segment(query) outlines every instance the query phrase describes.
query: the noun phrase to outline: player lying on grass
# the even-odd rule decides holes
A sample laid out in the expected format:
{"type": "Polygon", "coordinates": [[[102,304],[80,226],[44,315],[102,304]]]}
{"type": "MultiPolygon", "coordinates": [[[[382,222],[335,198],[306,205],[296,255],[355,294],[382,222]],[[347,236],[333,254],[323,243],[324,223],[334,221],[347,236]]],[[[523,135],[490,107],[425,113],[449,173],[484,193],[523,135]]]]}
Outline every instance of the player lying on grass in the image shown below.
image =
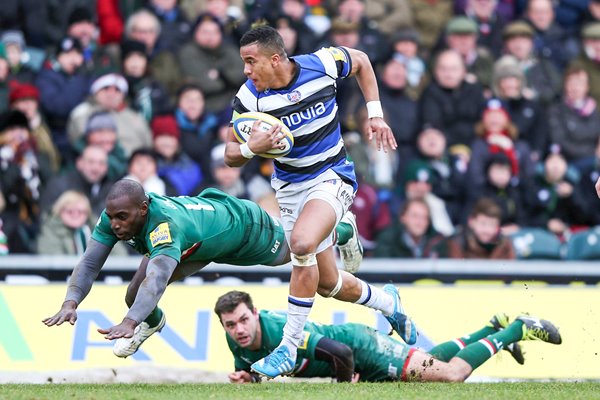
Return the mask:
{"type": "MultiPolygon", "coordinates": [[[[551,322],[528,316],[520,316],[510,324],[505,314],[497,314],[481,329],[469,335],[437,345],[427,353],[413,348],[362,324],[324,325],[308,322],[305,326],[296,363],[291,374],[298,377],[336,377],[338,382],[375,381],[389,381],[393,380],[420,381],[463,382],[472,372],[500,350],[523,340],[539,340],[555,344],[561,344],[561,337],[558,330],[551,322]]],[[[229,347],[234,356],[235,372],[228,375],[231,383],[259,382],[262,378],[250,369],[252,363],[270,353],[280,343],[286,319],[284,315],[269,311],[257,311],[248,292],[231,291],[218,298],[214,310],[225,329],[229,347]]],[[[514,345],[509,351],[520,364],[524,362],[520,348],[514,345]]]]}
{"type": "MultiPolygon", "coordinates": [[[[145,192],[139,183],[125,179],[115,183],[107,195],[107,206],[94,229],[86,251],[75,268],[69,282],[65,300],[59,312],[43,321],[47,326],[60,325],[66,321],[74,325],[77,318],[76,308],[87,295],[113,247],[121,239],[145,256],[127,289],[125,300],[129,310],[122,322],[116,326],[97,330],[108,339],[117,339],[112,350],[116,356],[125,357],[132,355],[147,338],[165,325],[165,316],[157,304],[168,284],[182,279],[198,271],[211,262],[239,265],[280,265],[290,261],[289,250],[281,224],[253,202],[241,200],[214,189],[208,189],[195,197],[167,197],[145,192]]],[[[322,276],[320,283],[320,294],[331,293],[339,279],[343,283],[335,298],[345,301],[358,301],[364,282],[344,271],[336,271],[335,276],[322,276]]],[[[397,332],[403,337],[416,338],[411,321],[392,305],[401,303],[389,294],[384,305],[391,313],[382,307],[372,307],[397,320],[403,320],[408,329],[397,332]]],[[[358,233],[352,230],[353,224],[341,224],[338,230],[338,244],[343,235],[346,240],[358,233]]]]}

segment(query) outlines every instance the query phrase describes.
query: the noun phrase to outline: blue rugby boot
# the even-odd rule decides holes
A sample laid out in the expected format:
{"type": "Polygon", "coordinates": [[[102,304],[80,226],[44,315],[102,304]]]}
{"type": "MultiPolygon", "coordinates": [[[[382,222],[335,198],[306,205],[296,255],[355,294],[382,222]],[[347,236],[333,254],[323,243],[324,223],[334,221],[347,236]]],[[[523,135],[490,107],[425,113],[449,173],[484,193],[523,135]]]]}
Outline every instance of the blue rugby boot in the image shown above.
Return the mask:
{"type": "Polygon", "coordinates": [[[286,375],[292,372],[294,368],[296,360],[291,357],[288,347],[285,345],[281,345],[275,349],[272,353],[251,365],[251,370],[270,379],[272,379],[280,375],[286,375]]]}
{"type": "Polygon", "coordinates": [[[390,283],[383,286],[383,290],[393,298],[394,302],[394,311],[390,316],[386,316],[386,318],[392,327],[407,344],[411,345],[416,343],[418,334],[416,326],[411,319],[405,312],[401,304],[401,301],[399,293],[396,287],[390,283]]]}

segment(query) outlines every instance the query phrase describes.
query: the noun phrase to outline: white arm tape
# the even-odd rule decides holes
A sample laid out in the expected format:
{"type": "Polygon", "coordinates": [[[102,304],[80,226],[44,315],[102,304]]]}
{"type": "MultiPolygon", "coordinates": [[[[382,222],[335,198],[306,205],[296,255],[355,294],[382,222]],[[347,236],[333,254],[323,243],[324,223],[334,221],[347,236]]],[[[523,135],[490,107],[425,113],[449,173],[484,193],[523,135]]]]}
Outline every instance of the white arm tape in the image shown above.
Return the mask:
{"type": "Polygon", "coordinates": [[[382,108],[381,103],[380,101],[370,101],[366,103],[366,105],[368,112],[368,119],[377,117],[382,118],[383,118],[383,112],[382,108]]]}
{"type": "Polygon", "coordinates": [[[243,157],[249,159],[253,158],[256,154],[250,149],[249,148],[248,143],[244,143],[240,145],[240,150],[243,157]]]}

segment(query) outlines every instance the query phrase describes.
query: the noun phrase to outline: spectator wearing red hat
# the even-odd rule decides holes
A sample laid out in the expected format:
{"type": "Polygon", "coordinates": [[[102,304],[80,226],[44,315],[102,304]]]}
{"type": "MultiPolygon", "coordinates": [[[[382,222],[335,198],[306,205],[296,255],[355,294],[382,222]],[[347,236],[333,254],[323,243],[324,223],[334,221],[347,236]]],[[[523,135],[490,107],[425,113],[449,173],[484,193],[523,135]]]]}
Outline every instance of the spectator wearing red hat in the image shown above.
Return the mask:
{"type": "Polygon", "coordinates": [[[96,112],[105,111],[110,113],[116,122],[118,138],[124,149],[127,157],[137,149],[151,146],[152,138],[148,124],[142,116],[127,105],[125,101],[128,91],[128,84],[124,77],[118,74],[111,73],[101,76],[95,80],[91,86],[92,97],[75,108],[70,115],[67,128],[70,144],[75,144],[77,140],[85,134],[85,128],[89,117],[96,112]]]}
{"type": "Polygon", "coordinates": [[[36,143],[38,152],[46,155],[50,163],[51,168],[54,173],[58,172],[61,160],[60,155],[52,139],[50,130],[43,119],[39,109],[39,103],[40,97],[39,90],[33,85],[24,83],[12,82],[9,98],[10,108],[21,111],[28,118],[31,134],[36,143]]]}
{"type": "Polygon", "coordinates": [[[519,132],[511,120],[509,115],[498,99],[490,99],[480,121],[476,126],[475,130],[478,137],[473,142],[471,146],[472,152],[468,175],[468,182],[479,187],[484,186],[486,178],[485,167],[491,155],[497,153],[503,153],[510,159],[512,175],[524,179],[531,177],[534,169],[531,161],[529,144],[519,139],[519,132]]]}
{"type": "Polygon", "coordinates": [[[169,185],[175,187],[176,193],[167,193],[167,195],[196,195],[203,180],[203,176],[200,166],[196,163],[186,154],[182,150],[180,144],[180,132],[175,117],[171,115],[164,115],[153,118],[151,125],[153,136],[154,149],[158,155],[158,175],[169,185]]]}

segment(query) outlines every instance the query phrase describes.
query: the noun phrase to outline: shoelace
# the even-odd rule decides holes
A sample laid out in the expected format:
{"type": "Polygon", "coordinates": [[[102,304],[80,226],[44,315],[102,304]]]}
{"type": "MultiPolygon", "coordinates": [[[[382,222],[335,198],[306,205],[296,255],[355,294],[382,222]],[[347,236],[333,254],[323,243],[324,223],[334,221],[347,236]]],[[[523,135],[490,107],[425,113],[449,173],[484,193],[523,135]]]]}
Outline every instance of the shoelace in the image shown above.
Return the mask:
{"type": "Polygon", "coordinates": [[[282,348],[278,348],[271,354],[266,358],[265,362],[271,365],[271,366],[279,368],[279,367],[283,362],[287,356],[285,354],[283,349],[282,348]]]}
{"type": "Polygon", "coordinates": [[[549,332],[541,328],[532,328],[531,330],[530,328],[531,334],[531,335],[537,339],[545,341],[549,341],[549,332]]]}

